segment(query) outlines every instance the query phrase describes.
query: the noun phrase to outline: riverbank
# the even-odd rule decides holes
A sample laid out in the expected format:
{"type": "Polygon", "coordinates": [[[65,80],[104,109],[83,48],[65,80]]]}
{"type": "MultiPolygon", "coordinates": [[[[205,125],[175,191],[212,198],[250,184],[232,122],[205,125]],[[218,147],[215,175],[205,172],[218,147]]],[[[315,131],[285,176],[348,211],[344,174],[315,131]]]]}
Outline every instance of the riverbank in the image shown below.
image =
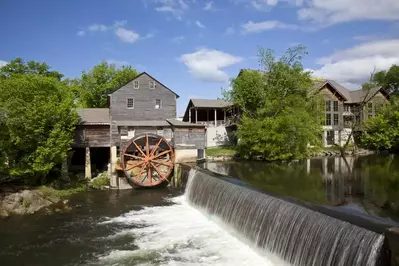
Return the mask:
{"type": "Polygon", "coordinates": [[[28,215],[43,210],[48,213],[68,211],[71,209],[68,198],[73,195],[91,190],[102,190],[109,189],[109,179],[108,175],[103,173],[89,182],[84,180],[67,183],[61,188],[57,188],[51,185],[43,185],[38,187],[34,187],[13,185],[4,185],[0,191],[0,219],[14,215],[28,215]]]}
{"type": "MultiPolygon", "coordinates": [[[[234,147],[228,147],[222,146],[224,147],[214,147],[206,149],[206,160],[212,162],[219,162],[237,160],[245,160],[240,157],[234,147]]],[[[308,159],[314,158],[333,157],[337,156],[341,156],[341,151],[336,147],[329,147],[325,148],[311,152],[308,159]]],[[[350,156],[363,156],[375,154],[376,152],[371,150],[363,149],[355,149],[357,150],[350,149],[345,150],[345,155],[350,156]]],[[[253,160],[257,160],[261,161],[264,160],[262,156],[258,156],[253,160]]]]}

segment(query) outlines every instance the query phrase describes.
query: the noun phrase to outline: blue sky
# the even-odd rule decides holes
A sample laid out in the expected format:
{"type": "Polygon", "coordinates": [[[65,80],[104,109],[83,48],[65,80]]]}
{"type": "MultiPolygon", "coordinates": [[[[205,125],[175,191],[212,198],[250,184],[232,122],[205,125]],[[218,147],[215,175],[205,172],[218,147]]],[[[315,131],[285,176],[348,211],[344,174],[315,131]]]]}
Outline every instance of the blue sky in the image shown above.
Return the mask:
{"type": "Polygon", "coordinates": [[[54,70],[62,72],[67,77],[78,77],[83,70],[88,70],[103,60],[117,64],[130,64],[139,71],[146,71],[180,95],[178,102],[178,115],[183,113],[189,98],[213,98],[220,97],[221,88],[228,88],[230,78],[236,76],[241,68],[258,68],[257,51],[258,47],[273,48],[279,55],[292,45],[301,44],[307,46],[309,54],[303,61],[305,67],[312,70],[315,76],[335,79],[349,88],[355,88],[365,81],[373,70],[385,69],[394,64],[399,64],[399,1],[395,0],[181,0],[80,0],[38,0],[34,1],[2,0],[0,4],[0,28],[2,39],[0,43],[0,65],[18,57],[28,60],[46,61],[54,70]]]}

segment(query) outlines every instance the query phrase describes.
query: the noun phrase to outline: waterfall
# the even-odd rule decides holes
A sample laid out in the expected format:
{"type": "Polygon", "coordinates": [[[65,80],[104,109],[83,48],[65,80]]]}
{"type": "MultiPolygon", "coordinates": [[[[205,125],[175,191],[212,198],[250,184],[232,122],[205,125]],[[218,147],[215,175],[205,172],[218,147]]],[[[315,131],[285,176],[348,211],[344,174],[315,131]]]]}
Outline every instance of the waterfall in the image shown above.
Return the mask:
{"type": "Polygon", "coordinates": [[[245,187],[239,186],[218,178],[210,176],[202,172],[191,169],[189,176],[185,194],[186,200],[192,205],[202,210],[209,216],[215,216],[222,220],[227,226],[233,228],[239,235],[252,243],[258,248],[274,254],[294,265],[312,265],[316,266],[341,265],[355,266],[366,265],[371,266],[377,264],[384,239],[382,235],[303,207],[250,189],[245,187]]]}

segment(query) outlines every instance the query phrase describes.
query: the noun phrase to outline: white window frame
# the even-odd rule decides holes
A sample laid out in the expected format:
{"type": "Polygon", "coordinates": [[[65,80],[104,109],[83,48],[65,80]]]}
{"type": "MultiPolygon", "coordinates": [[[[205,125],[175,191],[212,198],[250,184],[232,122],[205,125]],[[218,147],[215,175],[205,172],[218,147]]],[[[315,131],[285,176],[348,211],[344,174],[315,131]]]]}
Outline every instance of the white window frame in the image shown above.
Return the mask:
{"type": "Polygon", "coordinates": [[[149,89],[155,89],[156,88],[156,84],[155,81],[149,81],[149,89]]]}
{"type": "Polygon", "coordinates": [[[134,80],[134,89],[139,89],[139,81],[138,80],[134,80]]]}
{"type": "Polygon", "coordinates": [[[155,109],[156,109],[162,109],[162,100],[161,99],[156,99],[155,102],[156,100],[155,105],[155,109]],[[159,100],[160,103],[158,108],[157,107],[157,101],[159,100]]]}
{"type": "Polygon", "coordinates": [[[135,102],[134,98],[127,98],[126,101],[126,105],[127,109],[134,109],[135,102]],[[132,100],[133,102],[133,106],[131,107],[129,107],[129,100],[132,100]]]}

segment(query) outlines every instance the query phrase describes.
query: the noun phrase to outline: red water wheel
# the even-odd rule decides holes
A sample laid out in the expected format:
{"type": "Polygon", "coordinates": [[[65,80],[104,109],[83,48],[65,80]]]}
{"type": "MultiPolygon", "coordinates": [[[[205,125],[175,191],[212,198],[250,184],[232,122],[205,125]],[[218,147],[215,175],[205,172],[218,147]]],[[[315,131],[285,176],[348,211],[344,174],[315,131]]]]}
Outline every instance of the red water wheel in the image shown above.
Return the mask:
{"type": "Polygon", "coordinates": [[[174,152],[167,140],[160,136],[153,134],[144,134],[136,137],[130,140],[123,149],[121,160],[121,166],[127,178],[137,186],[146,187],[150,187],[158,185],[167,180],[173,170],[174,160],[174,152]]]}

